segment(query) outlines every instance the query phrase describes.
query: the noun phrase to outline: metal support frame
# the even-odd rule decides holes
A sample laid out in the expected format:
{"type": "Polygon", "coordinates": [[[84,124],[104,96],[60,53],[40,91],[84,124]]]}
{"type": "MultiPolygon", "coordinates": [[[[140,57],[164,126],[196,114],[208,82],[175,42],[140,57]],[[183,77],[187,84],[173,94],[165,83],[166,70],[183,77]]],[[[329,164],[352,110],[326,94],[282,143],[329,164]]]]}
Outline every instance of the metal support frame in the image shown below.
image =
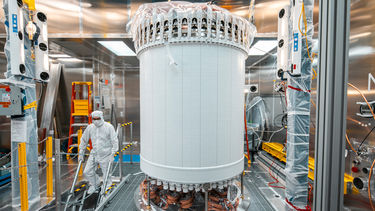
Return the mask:
{"type": "Polygon", "coordinates": [[[53,148],[52,147],[52,143],[53,141],[52,136],[49,136],[46,141],[46,159],[47,167],[46,171],[47,195],[49,201],[52,200],[53,194],[53,169],[52,152],[53,148]]]}
{"type": "Polygon", "coordinates": [[[121,129],[121,135],[119,143],[119,150],[120,148],[119,153],[120,151],[119,156],[119,161],[118,159],[119,165],[119,176],[121,182],[122,180],[123,175],[122,171],[123,157],[123,152],[122,147],[123,149],[123,143],[125,140],[124,131],[124,127],[121,127],[121,124],[118,124],[118,128],[121,129]]]}
{"type": "Polygon", "coordinates": [[[77,168],[74,178],[72,185],[70,189],[69,193],[65,206],[64,211],[65,211],[70,207],[69,204],[70,200],[74,193],[75,184],[76,184],[78,177],[80,167],[81,168],[83,161],[80,161],[77,168]]]}
{"type": "MultiPolygon", "coordinates": [[[[125,134],[124,130],[125,131],[124,127],[121,127],[122,131],[122,139],[119,141],[120,145],[119,150],[120,148],[119,170],[120,182],[122,179],[123,175],[122,170],[123,158],[123,154],[122,150],[123,144],[126,140],[125,134]]],[[[123,111],[124,119],[126,119],[126,89],[125,84],[126,80],[125,79],[125,71],[122,71],[122,76],[123,94],[124,98],[123,99],[123,111]]]]}
{"type": "Polygon", "coordinates": [[[59,211],[61,208],[61,181],[60,183],[61,177],[61,169],[60,144],[60,139],[55,139],[55,178],[55,192],[56,210],[59,211]]]}
{"type": "Polygon", "coordinates": [[[348,55],[350,24],[350,1],[334,0],[327,1],[320,0],[319,37],[320,42],[319,63],[320,70],[318,78],[317,112],[315,150],[315,159],[314,210],[330,211],[343,210],[343,203],[345,160],[345,136],[346,124],[347,102],[348,61],[348,55]]]}
{"type": "Polygon", "coordinates": [[[79,211],[82,211],[84,206],[84,204],[87,194],[88,191],[86,191],[88,190],[84,191],[81,202],[79,207],[79,211]]]}
{"type": "MultiPolygon", "coordinates": [[[[130,143],[133,143],[133,122],[131,122],[130,127],[130,143]]],[[[131,147],[130,152],[130,163],[133,164],[133,147],[131,147]]]]}
{"type": "MultiPolygon", "coordinates": [[[[36,48],[31,40],[29,36],[25,36],[25,27],[33,18],[31,9],[35,11],[35,7],[30,3],[28,8],[22,7],[21,1],[4,1],[4,21],[7,33],[4,51],[6,56],[7,66],[5,75],[7,83],[23,88],[22,97],[24,104],[22,107],[23,114],[18,116],[11,116],[11,133],[18,133],[19,128],[15,127],[16,122],[22,122],[22,128],[26,131],[27,135],[23,135],[18,138],[11,136],[11,163],[12,167],[20,165],[20,169],[16,168],[11,169],[12,181],[12,200],[11,204],[16,210],[21,203],[21,210],[25,210],[29,209],[34,210],[38,207],[40,203],[38,167],[38,153],[37,148],[38,144],[37,131],[36,93],[35,84],[35,60],[31,59],[35,55],[32,51],[36,48]],[[23,164],[17,163],[22,160],[16,149],[19,142],[27,142],[21,144],[24,149],[25,159],[23,164]],[[17,177],[19,173],[23,173],[19,181],[17,177]],[[27,182],[25,187],[23,183],[27,182]]],[[[29,3],[34,0],[28,0],[29,3]]]]}
{"type": "Polygon", "coordinates": [[[28,200],[28,191],[27,170],[26,151],[26,143],[24,142],[18,144],[18,151],[19,169],[19,173],[20,183],[19,181],[20,187],[21,209],[23,211],[25,211],[29,209],[28,200]]]}
{"type": "Polygon", "coordinates": [[[101,190],[99,194],[99,196],[97,200],[97,205],[98,207],[101,202],[103,198],[103,197],[106,193],[107,189],[107,185],[110,175],[109,177],[111,170],[112,166],[112,162],[109,162],[108,167],[106,173],[105,171],[104,179],[101,190]]]}
{"type": "Polygon", "coordinates": [[[240,179],[241,177],[241,198],[244,199],[244,172],[242,172],[241,175],[240,179]]]}

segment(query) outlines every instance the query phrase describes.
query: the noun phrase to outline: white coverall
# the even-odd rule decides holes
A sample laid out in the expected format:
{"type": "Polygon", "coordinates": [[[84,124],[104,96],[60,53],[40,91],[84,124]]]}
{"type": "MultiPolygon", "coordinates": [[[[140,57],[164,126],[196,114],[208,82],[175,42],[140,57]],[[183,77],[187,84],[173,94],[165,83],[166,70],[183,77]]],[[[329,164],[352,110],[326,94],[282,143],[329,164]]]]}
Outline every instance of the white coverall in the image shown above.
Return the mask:
{"type": "MultiPolygon", "coordinates": [[[[92,149],[89,156],[86,166],[83,173],[85,178],[88,180],[90,186],[89,191],[90,194],[99,186],[100,182],[99,176],[95,172],[97,166],[99,163],[103,176],[103,180],[110,162],[114,161],[114,156],[118,149],[118,140],[117,135],[114,128],[110,123],[104,122],[103,115],[102,111],[94,111],[91,115],[93,119],[100,117],[100,120],[93,120],[93,124],[89,125],[84,132],[81,139],[79,149],[80,149],[79,156],[79,160],[84,160],[84,153],[88,142],[91,138],[92,145],[92,149]]],[[[108,188],[112,184],[111,175],[109,175],[107,183],[108,188]]]]}

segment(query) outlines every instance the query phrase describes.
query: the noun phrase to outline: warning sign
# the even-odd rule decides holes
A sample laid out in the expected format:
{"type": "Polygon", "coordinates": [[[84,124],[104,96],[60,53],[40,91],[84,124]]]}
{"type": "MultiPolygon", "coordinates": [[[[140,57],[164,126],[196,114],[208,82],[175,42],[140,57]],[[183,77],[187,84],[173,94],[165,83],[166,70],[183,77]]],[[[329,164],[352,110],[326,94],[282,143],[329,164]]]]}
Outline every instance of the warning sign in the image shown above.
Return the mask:
{"type": "Polygon", "coordinates": [[[6,102],[10,103],[11,101],[10,93],[3,93],[1,98],[1,102],[6,102]]]}

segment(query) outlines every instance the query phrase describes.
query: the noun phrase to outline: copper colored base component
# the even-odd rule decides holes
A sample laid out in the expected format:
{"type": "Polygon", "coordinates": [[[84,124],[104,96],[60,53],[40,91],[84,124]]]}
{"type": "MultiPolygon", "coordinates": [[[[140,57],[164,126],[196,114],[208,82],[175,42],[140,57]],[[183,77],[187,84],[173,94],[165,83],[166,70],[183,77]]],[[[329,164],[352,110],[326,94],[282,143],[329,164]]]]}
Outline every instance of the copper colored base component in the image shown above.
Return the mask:
{"type": "MultiPolygon", "coordinates": [[[[190,191],[186,193],[168,190],[164,190],[162,185],[157,185],[153,184],[155,185],[150,185],[150,199],[153,204],[166,211],[171,205],[175,206],[180,210],[188,209],[192,209],[194,204],[195,207],[196,201],[204,202],[204,196],[202,192],[190,191]]],[[[237,209],[239,205],[239,198],[236,199],[234,203],[230,202],[228,199],[228,188],[222,189],[213,189],[208,192],[209,197],[208,200],[208,211],[233,211],[237,209]]],[[[140,193],[146,201],[148,200],[147,187],[147,182],[145,179],[140,185],[140,193]]]]}

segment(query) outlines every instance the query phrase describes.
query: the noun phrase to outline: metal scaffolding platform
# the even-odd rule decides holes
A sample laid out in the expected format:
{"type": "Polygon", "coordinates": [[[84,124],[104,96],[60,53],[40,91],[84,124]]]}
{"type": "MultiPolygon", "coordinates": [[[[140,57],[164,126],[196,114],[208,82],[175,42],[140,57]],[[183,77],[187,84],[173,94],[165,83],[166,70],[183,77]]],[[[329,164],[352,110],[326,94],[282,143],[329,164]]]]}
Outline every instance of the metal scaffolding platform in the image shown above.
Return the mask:
{"type": "MultiPolygon", "coordinates": [[[[285,208],[284,189],[269,188],[268,183],[273,181],[268,172],[263,169],[264,168],[259,167],[257,163],[253,163],[251,168],[252,170],[245,175],[244,179],[244,183],[246,188],[250,193],[250,205],[249,210],[265,210],[269,211],[276,210],[284,210],[285,208]]],[[[122,210],[135,211],[138,209],[134,203],[134,193],[141,182],[145,179],[145,175],[142,173],[140,173],[139,164],[124,164],[125,168],[125,174],[132,174],[127,177],[127,182],[121,186],[117,193],[111,199],[107,201],[103,207],[103,210],[109,211],[112,210],[122,210]]]]}

